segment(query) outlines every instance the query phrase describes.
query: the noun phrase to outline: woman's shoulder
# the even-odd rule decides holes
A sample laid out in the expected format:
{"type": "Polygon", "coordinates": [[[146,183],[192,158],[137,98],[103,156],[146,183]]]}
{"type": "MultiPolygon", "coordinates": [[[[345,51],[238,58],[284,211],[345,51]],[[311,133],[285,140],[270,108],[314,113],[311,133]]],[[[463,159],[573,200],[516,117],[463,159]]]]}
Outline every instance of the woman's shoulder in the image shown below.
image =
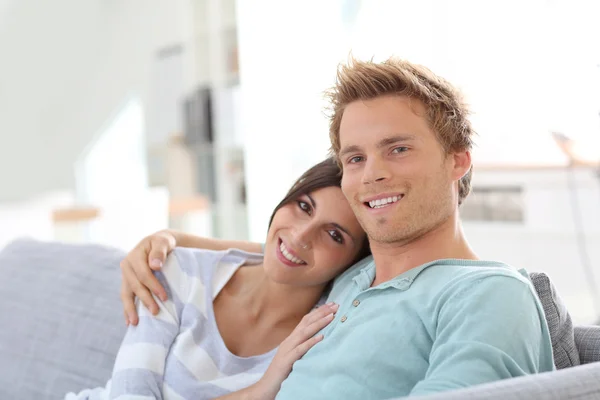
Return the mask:
{"type": "Polygon", "coordinates": [[[213,250],[193,248],[176,247],[169,255],[169,257],[175,258],[180,262],[183,260],[192,260],[208,262],[218,262],[222,261],[227,262],[231,262],[242,261],[250,263],[260,263],[263,259],[263,255],[259,253],[250,253],[239,249],[233,248],[225,250],[213,250]]]}
{"type": "Polygon", "coordinates": [[[198,262],[214,262],[219,259],[222,258],[226,251],[219,251],[203,249],[193,248],[177,247],[168,254],[167,261],[168,263],[170,259],[174,260],[180,264],[185,264],[191,262],[195,264],[198,262]]]}
{"type": "Polygon", "coordinates": [[[222,261],[230,263],[253,264],[258,264],[263,262],[263,254],[257,253],[250,253],[240,249],[233,248],[223,251],[222,261]]]}
{"type": "Polygon", "coordinates": [[[200,277],[208,274],[222,264],[231,265],[258,264],[262,262],[262,255],[255,253],[249,253],[238,249],[216,250],[177,247],[168,255],[165,267],[170,265],[183,271],[188,275],[200,277]]]}

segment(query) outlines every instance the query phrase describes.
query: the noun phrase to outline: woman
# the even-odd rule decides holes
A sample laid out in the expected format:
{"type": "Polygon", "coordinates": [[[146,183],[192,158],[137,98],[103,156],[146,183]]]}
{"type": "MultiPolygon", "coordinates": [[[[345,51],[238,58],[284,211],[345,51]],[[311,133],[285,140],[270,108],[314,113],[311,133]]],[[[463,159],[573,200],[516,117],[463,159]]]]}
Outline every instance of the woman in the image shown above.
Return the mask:
{"type": "MultiPolygon", "coordinates": [[[[368,255],[368,244],[364,233],[340,189],[340,172],[335,162],[329,159],[308,170],[294,185],[275,210],[271,218],[263,256],[234,249],[220,251],[177,248],[166,259],[164,266],[153,274],[166,291],[156,298],[158,308],[156,317],[151,316],[142,305],[138,307],[139,318],[129,328],[116,360],[112,379],[104,390],[82,393],[77,398],[105,398],[110,392],[110,398],[146,398],[209,399],[274,398],[282,382],[288,375],[294,362],[323,337],[314,335],[331,321],[338,306],[329,303],[311,312],[331,280],[357,260],[368,255]]],[[[148,244],[146,239],[122,263],[124,274],[137,253],[148,254],[148,244]]],[[[177,238],[164,233],[158,237],[168,238],[174,248],[177,238]]]]}

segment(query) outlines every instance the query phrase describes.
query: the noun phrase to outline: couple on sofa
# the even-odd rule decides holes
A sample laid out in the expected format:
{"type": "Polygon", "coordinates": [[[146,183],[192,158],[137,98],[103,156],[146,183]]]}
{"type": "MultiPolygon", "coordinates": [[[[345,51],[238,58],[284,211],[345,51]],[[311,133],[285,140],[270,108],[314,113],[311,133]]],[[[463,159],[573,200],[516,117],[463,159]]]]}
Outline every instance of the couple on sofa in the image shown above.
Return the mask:
{"type": "Polygon", "coordinates": [[[265,245],[205,239],[166,230],[145,238],[122,262],[125,315],[129,327],[115,363],[112,379],[105,388],[85,391],[67,398],[178,399],[381,399],[438,392],[554,369],[551,340],[542,307],[526,274],[499,262],[480,260],[467,243],[461,229],[458,208],[470,191],[472,131],[467,108],[454,87],[425,68],[402,60],[391,59],[382,63],[354,61],[339,68],[336,84],[329,92],[332,112],[330,119],[331,157],[311,168],[296,182],[272,214],[265,245]]]}

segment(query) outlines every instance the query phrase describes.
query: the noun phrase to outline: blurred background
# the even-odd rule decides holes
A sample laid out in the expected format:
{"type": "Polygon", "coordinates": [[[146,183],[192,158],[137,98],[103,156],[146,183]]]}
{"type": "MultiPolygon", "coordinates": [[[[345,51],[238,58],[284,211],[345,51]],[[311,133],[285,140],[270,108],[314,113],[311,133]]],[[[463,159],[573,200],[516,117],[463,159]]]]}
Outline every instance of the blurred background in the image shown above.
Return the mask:
{"type": "Polygon", "coordinates": [[[548,273],[577,323],[599,321],[600,301],[600,2],[583,0],[418,0],[122,0],[0,0],[0,248],[17,237],[70,242],[95,242],[128,250],[149,233],[168,227],[211,237],[263,241],[270,213],[292,183],[305,169],[326,157],[329,144],[322,91],[333,84],[337,65],[351,54],[358,58],[382,60],[394,55],[425,65],[460,87],[474,110],[473,121],[479,135],[474,153],[474,190],[461,209],[467,236],[481,257],[497,259],[528,270],[548,273]]]}

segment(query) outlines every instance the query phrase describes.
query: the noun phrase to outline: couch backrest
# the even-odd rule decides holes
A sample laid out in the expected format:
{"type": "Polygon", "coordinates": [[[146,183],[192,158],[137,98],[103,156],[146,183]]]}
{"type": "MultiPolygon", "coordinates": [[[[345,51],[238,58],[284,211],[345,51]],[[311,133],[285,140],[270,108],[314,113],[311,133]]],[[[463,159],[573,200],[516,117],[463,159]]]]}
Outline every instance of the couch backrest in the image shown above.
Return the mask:
{"type": "Polygon", "coordinates": [[[77,392],[85,388],[103,386],[110,377],[116,355],[126,329],[122,315],[119,297],[120,277],[119,263],[125,254],[115,249],[92,245],[71,245],[56,243],[47,243],[30,240],[19,240],[6,246],[0,253],[0,350],[0,399],[40,399],[63,398],[68,391],[77,392]]]}
{"type": "Polygon", "coordinates": [[[586,364],[596,362],[600,362],[600,326],[596,325],[591,326],[576,326],[574,330],[574,338],[579,354],[581,363],[586,364]]]}
{"type": "Polygon", "coordinates": [[[566,306],[558,294],[554,286],[546,274],[533,272],[529,274],[531,280],[541,302],[545,315],[551,338],[555,365],[559,369],[580,365],[580,359],[578,350],[575,343],[573,326],[571,318],[566,306]]]}
{"type": "MultiPolygon", "coordinates": [[[[119,298],[120,272],[118,265],[125,254],[119,250],[95,245],[72,245],[25,240],[19,240],[10,244],[0,252],[0,352],[0,399],[26,399],[61,398],[68,392],[104,385],[111,374],[114,360],[125,331],[119,298]]],[[[559,303],[558,329],[571,328],[571,334],[563,332],[563,338],[572,339],[578,351],[578,360],[584,363],[600,361],[600,326],[575,327],[574,333],[565,309],[559,303]]],[[[532,279],[546,308],[556,307],[555,300],[559,299],[547,285],[549,281],[546,277],[538,275],[532,279]]]]}

